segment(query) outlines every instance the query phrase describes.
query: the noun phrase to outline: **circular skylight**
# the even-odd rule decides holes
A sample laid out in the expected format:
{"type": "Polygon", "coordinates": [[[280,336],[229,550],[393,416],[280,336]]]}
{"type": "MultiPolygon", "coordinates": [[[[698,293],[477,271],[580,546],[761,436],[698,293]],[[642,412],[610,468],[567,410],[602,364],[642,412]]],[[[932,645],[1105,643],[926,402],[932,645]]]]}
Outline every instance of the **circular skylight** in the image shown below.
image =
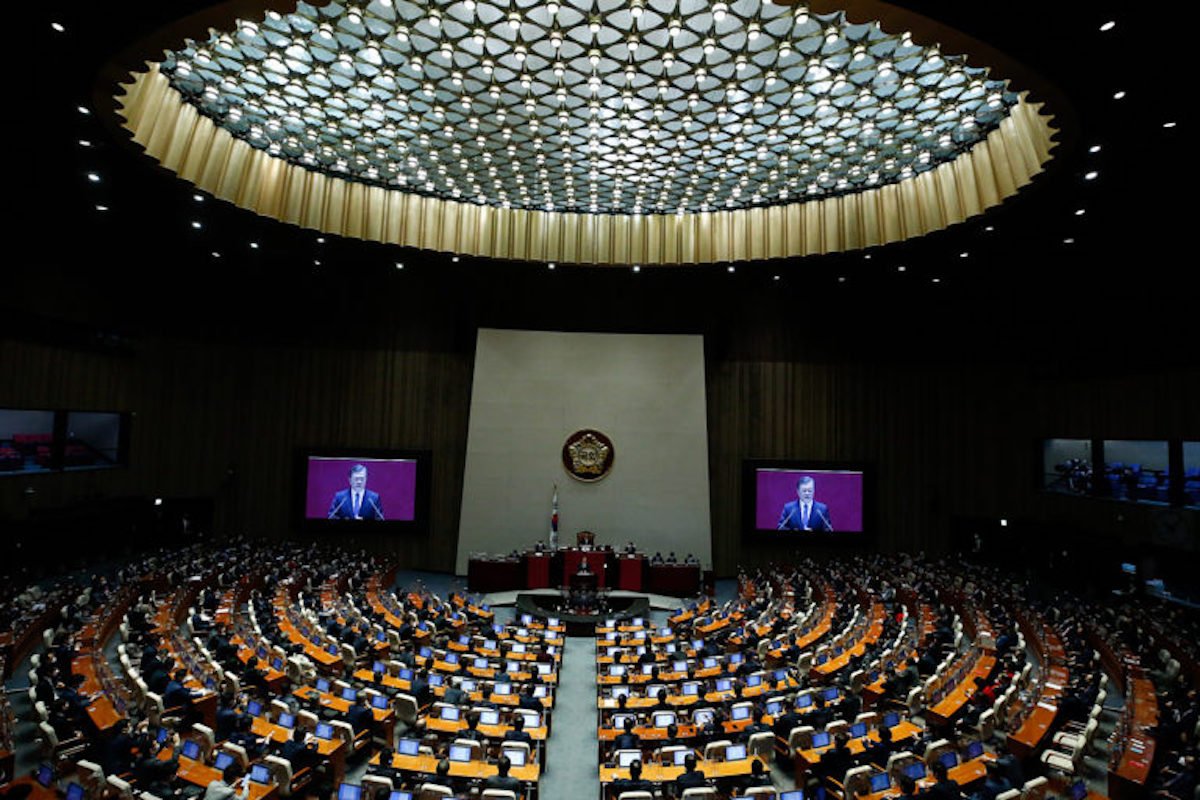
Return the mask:
{"type": "Polygon", "coordinates": [[[899,181],[958,157],[999,125],[1019,98],[984,69],[872,22],[850,23],[842,12],[823,14],[751,0],[730,3],[683,0],[565,0],[561,3],[377,0],[365,4],[299,5],[294,13],[268,15],[167,54],[160,69],[188,102],[236,137],[280,159],[343,178],[441,198],[514,208],[601,213],[681,213],[737,209],[835,196],[899,181]]]}

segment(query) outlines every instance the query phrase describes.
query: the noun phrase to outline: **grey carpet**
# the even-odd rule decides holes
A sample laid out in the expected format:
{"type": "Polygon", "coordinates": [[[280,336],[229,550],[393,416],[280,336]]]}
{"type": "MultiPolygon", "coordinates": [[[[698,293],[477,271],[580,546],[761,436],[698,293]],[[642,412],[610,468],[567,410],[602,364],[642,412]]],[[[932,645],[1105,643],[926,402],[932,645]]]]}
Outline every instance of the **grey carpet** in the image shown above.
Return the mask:
{"type": "Polygon", "coordinates": [[[596,692],[595,641],[593,637],[569,637],[565,645],[552,721],[552,732],[546,743],[546,770],[539,784],[539,800],[588,800],[599,797],[599,785],[596,692]]]}

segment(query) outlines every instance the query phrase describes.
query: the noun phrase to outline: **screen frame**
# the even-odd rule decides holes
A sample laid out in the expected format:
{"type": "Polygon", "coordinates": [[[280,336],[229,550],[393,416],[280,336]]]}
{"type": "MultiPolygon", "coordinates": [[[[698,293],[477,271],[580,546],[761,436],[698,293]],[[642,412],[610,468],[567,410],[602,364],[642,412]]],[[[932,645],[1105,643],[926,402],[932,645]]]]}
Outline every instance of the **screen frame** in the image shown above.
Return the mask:
{"type": "Polygon", "coordinates": [[[873,463],[862,461],[835,461],[812,459],[769,459],[743,458],[741,492],[743,537],[777,542],[808,543],[819,543],[823,545],[861,544],[877,535],[875,508],[875,469],[873,463]],[[862,477],[862,531],[782,531],[756,528],[757,492],[757,472],[765,469],[820,472],[841,471],[860,473],[862,477]]]}
{"type": "Polygon", "coordinates": [[[294,485],[292,507],[295,528],[311,533],[347,534],[358,533],[392,533],[425,534],[429,529],[433,455],[431,450],[399,449],[385,449],[374,447],[304,447],[297,449],[294,461],[294,485]],[[414,491],[414,518],[410,520],[386,520],[310,519],[305,516],[309,458],[320,458],[378,460],[408,460],[416,463],[416,473],[414,491]]]}

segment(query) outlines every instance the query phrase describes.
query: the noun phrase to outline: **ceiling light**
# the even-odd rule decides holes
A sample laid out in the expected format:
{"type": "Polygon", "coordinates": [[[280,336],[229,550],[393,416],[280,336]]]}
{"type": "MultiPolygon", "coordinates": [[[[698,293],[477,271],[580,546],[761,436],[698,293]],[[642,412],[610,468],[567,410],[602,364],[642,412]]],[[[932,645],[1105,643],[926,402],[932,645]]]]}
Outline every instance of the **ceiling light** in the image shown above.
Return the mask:
{"type": "Polygon", "coordinates": [[[1111,20],[1102,24],[1099,29],[1100,31],[1105,32],[1112,30],[1115,26],[1116,22],[1111,20]]]}
{"type": "Polygon", "coordinates": [[[88,181],[95,183],[100,182],[101,179],[98,173],[91,172],[87,174],[88,181]]]}
{"type": "Polygon", "coordinates": [[[260,245],[256,242],[250,242],[248,246],[252,249],[258,249],[260,245]]]}
{"type": "Polygon", "coordinates": [[[60,23],[56,21],[51,24],[52,29],[60,33],[64,32],[65,30],[64,26],[60,23]]]}
{"type": "Polygon", "coordinates": [[[315,267],[316,266],[320,266],[322,261],[314,259],[313,263],[315,267]]]}
{"type": "Polygon", "coordinates": [[[1098,171],[1090,171],[1084,175],[1084,179],[1089,181],[1094,180],[1098,177],[1098,171]]]}
{"type": "Polygon", "coordinates": [[[217,251],[212,251],[211,255],[215,258],[220,258],[221,254],[217,251]]]}
{"type": "Polygon", "coordinates": [[[1082,216],[1086,213],[1086,209],[1080,208],[1075,211],[1075,215],[1078,216],[1082,216]]]}
{"type": "Polygon", "coordinates": [[[964,259],[969,257],[969,252],[965,251],[964,251],[959,254],[960,259],[961,258],[965,258],[964,259]]]}
{"type": "Polygon", "coordinates": [[[192,199],[196,202],[204,202],[205,198],[204,195],[198,194],[194,194],[192,199]]]}
{"type": "Polygon", "coordinates": [[[1170,121],[1163,124],[1163,127],[1168,129],[1177,127],[1176,126],[1176,122],[1172,121],[1170,121]]]}
{"type": "Polygon", "coordinates": [[[83,106],[78,106],[77,109],[80,114],[85,115],[90,115],[90,110],[83,106]]]}
{"type": "Polygon", "coordinates": [[[773,280],[777,281],[780,280],[780,276],[777,274],[773,276],[773,280]]]}
{"type": "Polygon", "coordinates": [[[931,282],[937,284],[941,282],[941,278],[935,277],[931,279],[931,282]]]}
{"type": "Polygon", "coordinates": [[[1073,244],[1076,240],[1072,237],[1068,237],[1063,239],[1063,243],[1066,244],[1073,244]]]}
{"type": "Polygon", "coordinates": [[[735,268],[734,265],[729,265],[727,268],[727,272],[731,273],[735,272],[735,268]]]}
{"type": "Polygon", "coordinates": [[[325,243],[325,238],[323,237],[317,237],[316,239],[316,243],[321,244],[325,243]]]}
{"type": "Polygon", "coordinates": [[[900,272],[905,272],[906,270],[906,266],[902,265],[901,265],[897,267],[897,271],[900,272]]]}
{"type": "Polygon", "coordinates": [[[456,255],[451,258],[452,263],[457,263],[460,261],[460,257],[456,255]]]}
{"type": "Polygon", "coordinates": [[[986,232],[994,232],[995,228],[994,226],[990,225],[989,225],[984,228],[985,233],[986,232]]]}
{"type": "Polygon", "coordinates": [[[1114,93],[1113,99],[1118,100],[1122,100],[1126,95],[1126,93],[1123,89],[1114,93]]]}
{"type": "Polygon", "coordinates": [[[1088,152],[1092,154],[1098,153],[1102,150],[1101,145],[1093,145],[1089,148],[1088,152]]]}
{"type": "Polygon", "coordinates": [[[632,266],[632,271],[636,273],[640,272],[641,266],[636,264],[632,266]]]}
{"type": "Polygon", "coordinates": [[[190,226],[194,229],[198,229],[197,230],[202,228],[202,223],[199,221],[192,221],[190,226]]]}
{"type": "Polygon", "coordinates": [[[838,279],[838,283],[842,283],[846,282],[846,278],[843,276],[839,276],[838,279]]]}
{"type": "Polygon", "coordinates": [[[79,140],[79,145],[83,147],[90,147],[92,143],[88,140],[79,140]]]}
{"type": "Polygon", "coordinates": [[[397,270],[400,270],[404,268],[404,266],[403,262],[395,262],[395,265],[394,265],[397,270]]]}
{"type": "Polygon", "coordinates": [[[109,210],[109,207],[105,205],[99,205],[99,204],[94,207],[98,211],[104,212],[109,210]]]}

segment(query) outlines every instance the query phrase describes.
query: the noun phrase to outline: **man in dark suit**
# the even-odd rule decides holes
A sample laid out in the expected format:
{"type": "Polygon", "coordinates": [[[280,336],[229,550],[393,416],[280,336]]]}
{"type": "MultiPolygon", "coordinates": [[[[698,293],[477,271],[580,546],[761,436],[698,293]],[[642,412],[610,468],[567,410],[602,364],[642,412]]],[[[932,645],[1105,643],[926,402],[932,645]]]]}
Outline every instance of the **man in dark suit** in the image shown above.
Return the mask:
{"type": "Polygon", "coordinates": [[[310,746],[306,744],[306,731],[299,725],[294,729],[292,739],[280,746],[280,756],[290,763],[295,774],[302,769],[314,767],[319,763],[320,757],[314,745],[310,746]]]}
{"type": "Polygon", "coordinates": [[[349,487],[334,494],[327,517],[329,519],[365,519],[383,521],[384,515],[380,497],[378,493],[366,489],[367,469],[363,464],[355,464],[349,472],[349,487]]]}
{"type": "Polygon", "coordinates": [[[622,793],[634,791],[645,791],[653,794],[656,788],[654,783],[641,778],[642,764],[641,760],[633,760],[629,767],[629,779],[622,778],[611,781],[609,797],[619,798],[622,793]]]}
{"type": "Polygon", "coordinates": [[[934,784],[918,796],[926,800],[960,800],[962,796],[959,785],[948,777],[948,771],[945,765],[937,760],[932,766],[932,770],[935,780],[934,784]]]}
{"type": "Polygon", "coordinates": [[[524,730],[525,723],[525,719],[524,715],[519,714],[513,717],[511,725],[511,729],[506,732],[504,736],[504,741],[508,741],[523,742],[533,747],[533,741],[531,735],[524,730]]]}
{"type": "Polygon", "coordinates": [[[634,720],[631,718],[624,719],[623,732],[615,737],[613,744],[613,750],[634,749],[640,749],[641,745],[640,739],[634,731],[634,720]]]}
{"type": "Polygon", "coordinates": [[[372,712],[365,704],[363,699],[363,695],[359,694],[356,698],[353,705],[349,709],[347,713],[347,720],[352,727],[356,735],[364,731],[369,729],[374,720],[372,712]]]}
{"type": "Polygon", "coordinates": [[[811,476],[802,476],[797,485],[797,500],[788,502],[783,506],[777,528],[779,530],[807,530],[832,532],[833,528],[828,505],[814,501],[815,481],[811,476]]]}
{"type": "Polygon", "coordinates": [[[695,753],[691,753],[686,756],[684,764],[685,771],[674,780],[674,797],[681,797],[687,789],[699,787],[707,787],[709,784],[704,774],[697,770],[695,753]]]}
{"type": "Polygon", "coordinates": [[[521,798],[523,789],[521,781],[508,775],[511,765],[511,760],[506,756],[501,756],[497,764],[497,775],[488,777],[483,784],[483,789],[499,789],[513,792],[521,798]]]}

